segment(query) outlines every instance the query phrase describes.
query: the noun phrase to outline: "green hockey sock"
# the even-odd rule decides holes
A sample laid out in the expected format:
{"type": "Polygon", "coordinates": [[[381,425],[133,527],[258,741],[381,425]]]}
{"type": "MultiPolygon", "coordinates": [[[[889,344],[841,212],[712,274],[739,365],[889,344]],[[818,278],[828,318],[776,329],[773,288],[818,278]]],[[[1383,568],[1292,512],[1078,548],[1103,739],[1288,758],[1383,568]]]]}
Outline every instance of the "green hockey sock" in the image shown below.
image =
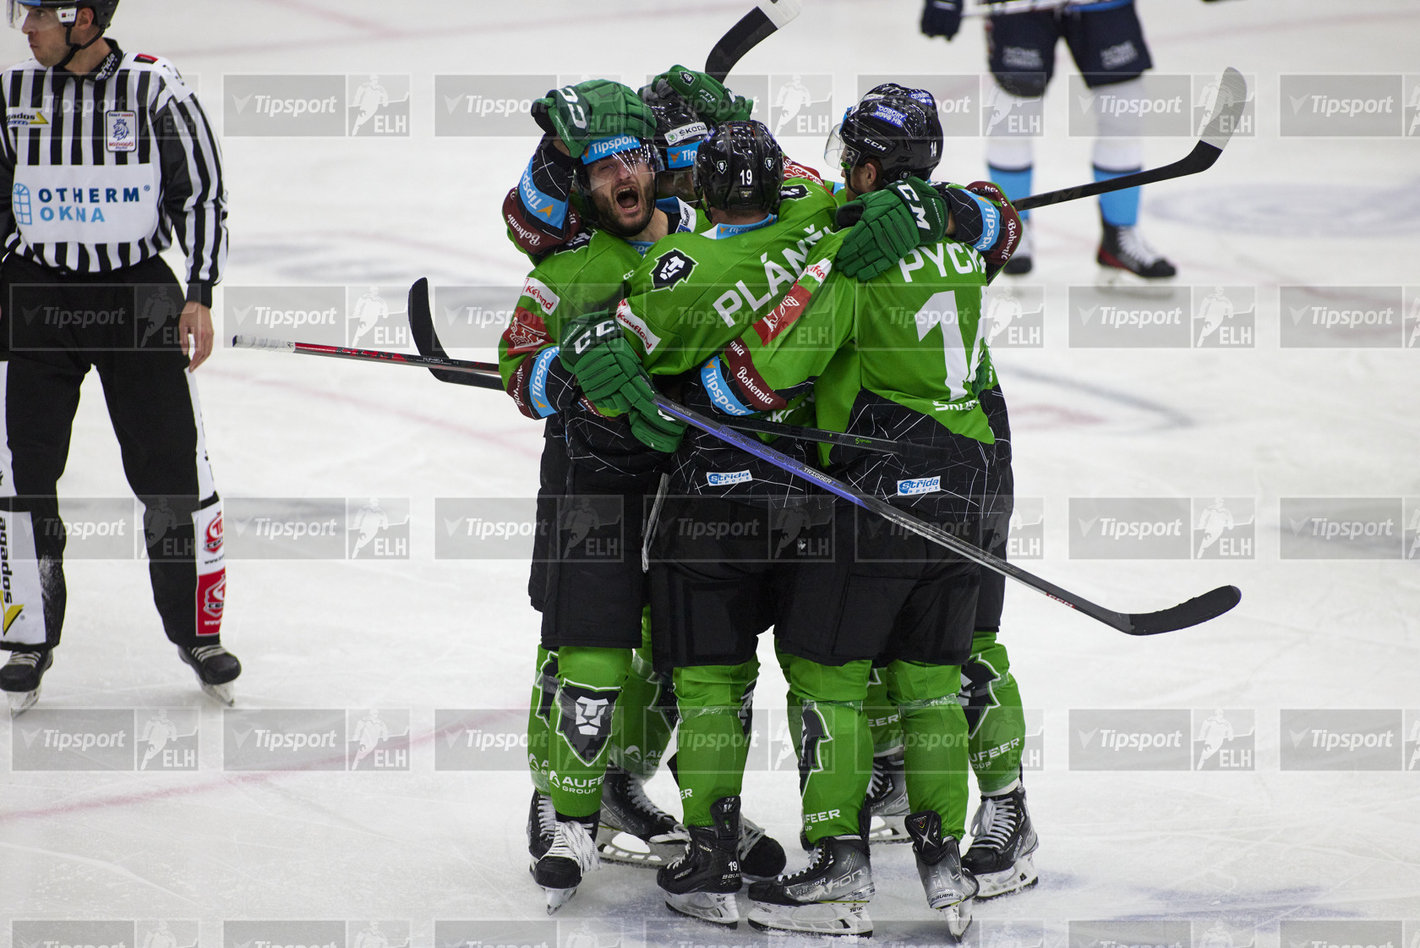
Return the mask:
{"type": "Polygon", "coordinates": [[[534,678],[529,707],[529,715],[527,733],[527,748],[529,768],[535,789],[544,794],[548,792],[549,740],[552,712],[557,685],[557,652],[538,646],[534,678]]]}
{"type": "Polygon", "coordinates": [[[719,798],[740,795],[749,742],[745,725],[759,666],[756,658],[742,664],[731,666],[691,666],[674,669],[674,684],[680,719],[677,746],[676,773],[681,792],[684,826],[712,826],[711,807],[719,798]]]}
{"type": "Polygon", "coordinates": [[[554,805],[561,816],[578,818],[591,816],[600,810],[602,783],[608,759],[613,712],[631,664],[632,649],[623,649],[564,646],[558,650],[558,685],[551,717],[548,784],[554,805]]]}
{"type": "Polygon", "coordinates": [[[1006,787],[1019,777],[1025,734],[1025,721],[1018,684],[1010,672],[1009,657],[1004,646],[998,642],[996,632],[977,632],[973,639],[973,653],[962,669],[962,696],[970,739],[969,756],[981,794],[990,794],[1006,787]]]}
{"type": "Polygon", "coordinates": [[[875,756],[901,749],[903,745],[903,735],[898,708],[889,698],[884,669],[874,666],[864,705],[864,710],[870,730],[875,756]]]}
{"type": "Polygon", "coordinates": [[[961,839],[964,835],[969,790],[967,750],[968,744],[966,721],[956,693],[960,683],[960,667],[929,665],[897,661],[887,666],[888,691],[898,704],[903,725],[905,777],[911,812],[934,810],[941,816],[943,833],[961,839]]]}
{"type": "Polygon", "coordinates": [[[799,750],[800,780],[805,835],[811,844],[830,836],[862,833],[860,816],[871,775],[872,741],[862,708],[872,664],[867,660],[850,662],[842,666],[826,666],[795,656],[781,655],[791,692],[802,710],[802,731],[799,750]]]}

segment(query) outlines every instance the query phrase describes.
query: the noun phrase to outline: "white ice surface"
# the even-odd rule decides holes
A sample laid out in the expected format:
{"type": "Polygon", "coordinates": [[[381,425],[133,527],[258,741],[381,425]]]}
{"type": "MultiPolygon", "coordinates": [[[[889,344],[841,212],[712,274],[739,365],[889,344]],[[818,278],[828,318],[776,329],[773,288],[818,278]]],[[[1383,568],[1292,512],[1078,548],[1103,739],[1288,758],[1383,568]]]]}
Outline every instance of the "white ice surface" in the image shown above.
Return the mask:
{"type": "MultiPolygon", "coordinates": [[[[1259,82],[1259,134],[1235,141],[1206,175],[1150,188],[1144,203],[1149,239],[1175,259],[1186,282],[1257,287],[1258,345],[1241,351],[1068,349],[1058,328],[1045,348],[997,355],[1015,419],[1018,494],[1045,500],[1047,557],[1022,565],[1115,609],[1161,608],[1224,582],[1243,588],[1243,604],[1212,624],[1152,639],[1131,640],[1018,586],[1008,596],[1004,628],[1027,707],[1044,711],[1045,768],[1027,777],[1041,839],[1039,888],[977,909],[982,922],[1013,921],[1062,945],[1070,920],[1161,918],[1223,923],[1245,941],[1281,948],[1278,922],[1295,918],[1400,919],[1420,920],[1420,793],[1416,772],[1318,773],[1280,770],[1278,711],[1289,708],[1420,709],[1420,577],[1413,562],[1280,560],[1278,498],[1420,496],[1417,351],[1280,349],[1275,287],[1295,282],[1358,286],[1417,284],[1417,140],[1284,139],[1276,131],[1280,74],[1414,71],[1420,7],[1408,2],[1139,0],[1158,70],[1209,75],[1233,64],[1259,82]],[[1255,497],[1258,555],[1241,561],[1090,561],[1066,557],[1069,497],[1255,497]],[[1068,713],[1088,709],[1251,709],[1258,725],[1255,772],[1101,773],[1068,769],[1068,713]],[[1256,196],[1272,216],[1236,223],[1229,204],[1256,196]],[[1076,379],[1107,392],[1080,403],[1076,379]]],[[[204,946],[222,944],[223,922],[257,919],[395,920],[417,945],[433,944],[435,919],[544,919],[542,897],[525,870],[526,773],[436,773],[431,740],[435,708],[517,708],[527,698],[536,625],[524,595],[524,563],[434,560],[434,497],[528,497],[535,488],[539,432],[499,394],[440,384],[419,370],[223,349],[198,374],[214,470],[226,497],[409,498],[413,554],[407,561],[231,561],[224,638],[247,667],[237,686],[242,708],[405,709],[411,722],[412,767],[402,774],[223,772],[220,711],[202,698],[160,633],[142,561],[70,562],[68,623],[41,705],[62,708],[201,708],[202,766],[195,774],[10,772],[11,724],[0,726],[0,948],[14,919],[196,919],[204,946]]],[[[550,72],[624,76],[633,84],[679,60],[692,64],[747,4],[739,0],[494,3],[306,0],[124,0],[113,33],[127,48],[164,54],[193,76],[218,123],[222,75],[258,73],[409,74],[415,99],[413,135],[393,141],[229,138],[224,142],[231,199],[230,286],[516,282],[526,267],[503,238],[497,205],[526,160],[532,138],[433,138],[433,75],[550,72]]],[[[950,46],[919,36],[915,0],[807,0],[805,14],[745,60],[743,73],[835,71],[841,108],[858,73],[978,71],[985,57],[974,23],[950,46]]],[[[1036,284],[1052,295],[1093,278],[1096,209],[1084,201],[1037,212],[1036,284]]],[[[641,944],[641,919],[665,916],[648,872],[608,866],[562,912],[641,944]]],[[[877,941],[899,945],[939,942],[906,847],[875,853],[877,941]]],[[[117,447],[94,380],[86,384],[62,495],[124,497],[117,447]]],[[[753,772],[746,777],[747,809],[793,847],[798,797],[791,774],[753,772]]],[[[1038,152],[1037,191],[1087,179],[1089,139],[1053,135],[1038,152]]],[[[952,140],[941,172],[962,181],[984,176],[980,141],[952,140]]],[[[759,707],[779,705],[783,684],[766,647],[759,707]]],[[[764,937],[686,927],[686,940],[758,944],[764,937]]],[[[1148,164],[1173,160],[1184,141],[1149,140],[1148,164]]],[[[651,792],[671,808],[675,791],[662,775],[651,792]]],[[[20,57],[19,34],[8,33],[3,59],[20,57]]],[[[1050,107],[1063,110],[1064,83],[1056,81],[1050,107]]]]}

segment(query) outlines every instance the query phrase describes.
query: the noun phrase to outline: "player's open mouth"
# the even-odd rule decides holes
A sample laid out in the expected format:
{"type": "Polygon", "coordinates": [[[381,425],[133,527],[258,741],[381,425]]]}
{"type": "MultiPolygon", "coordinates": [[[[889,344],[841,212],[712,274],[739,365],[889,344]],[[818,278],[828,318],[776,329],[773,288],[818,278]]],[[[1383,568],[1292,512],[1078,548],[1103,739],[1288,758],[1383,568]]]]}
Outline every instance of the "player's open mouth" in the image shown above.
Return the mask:
{"type": "Polygon", "coordinates": [[[638,208],[641,199],[639,190],[634,187],[626,186],[617,190],[614,195],[614,199],[618,207],[627,210],[633,210],[638,208]]]}

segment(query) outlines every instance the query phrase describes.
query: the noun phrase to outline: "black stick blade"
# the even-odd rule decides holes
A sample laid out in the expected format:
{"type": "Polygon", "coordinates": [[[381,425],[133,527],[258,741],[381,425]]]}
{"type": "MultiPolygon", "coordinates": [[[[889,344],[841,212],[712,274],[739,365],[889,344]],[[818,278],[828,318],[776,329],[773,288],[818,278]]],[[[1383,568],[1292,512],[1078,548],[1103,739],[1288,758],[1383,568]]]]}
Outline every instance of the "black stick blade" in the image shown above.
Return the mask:
{"type": "Polygon", "coordinates": [[[801,0],[761,0],[758,6],[747,13],[724,34],[708,54],[704,71],[721,82],[748,51],[797,16],[801,8],[801,0]]]}
{"type": "Polygon", "coordinates": [[[1242,594],[1236,586],[1229,585],[1217,588],[1173,607],[1155,612],[1129,615],[1130,628],[1125,630],[1132,635],[1152,635],[1190,627],[1211,620],[1230,610],[1239,603],[1242,594]]]}
{"type": "MultiPolygon", "coordinates": [[[[424,357],[448,361],[448,356],[439,340],[434,326],[429,298],[428,279],[421,277],[412,284],[409,291],[406,310],[413,342],[418,352],[424,357]]],[[[480,387],[490,387],[485,381],[472,374],[429,367],[429,371],[438,381],[480,387]]]]}

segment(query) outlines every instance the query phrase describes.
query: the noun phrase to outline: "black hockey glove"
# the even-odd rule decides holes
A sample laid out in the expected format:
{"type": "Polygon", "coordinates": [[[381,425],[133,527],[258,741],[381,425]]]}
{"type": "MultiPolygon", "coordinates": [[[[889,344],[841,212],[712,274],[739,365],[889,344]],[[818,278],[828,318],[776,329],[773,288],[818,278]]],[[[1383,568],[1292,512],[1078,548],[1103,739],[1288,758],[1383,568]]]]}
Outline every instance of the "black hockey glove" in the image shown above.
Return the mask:
{"type": "Polygon", "coordinates": [[[921,32],[928,37],[944,37],[950,41],[960,29],[962,17],[962,0],[926,0],[920,23],[921,32]]]}

